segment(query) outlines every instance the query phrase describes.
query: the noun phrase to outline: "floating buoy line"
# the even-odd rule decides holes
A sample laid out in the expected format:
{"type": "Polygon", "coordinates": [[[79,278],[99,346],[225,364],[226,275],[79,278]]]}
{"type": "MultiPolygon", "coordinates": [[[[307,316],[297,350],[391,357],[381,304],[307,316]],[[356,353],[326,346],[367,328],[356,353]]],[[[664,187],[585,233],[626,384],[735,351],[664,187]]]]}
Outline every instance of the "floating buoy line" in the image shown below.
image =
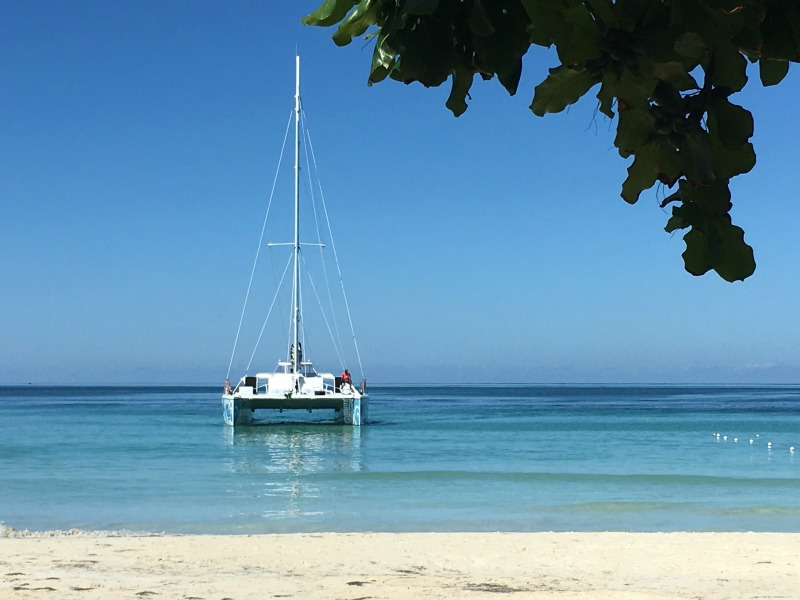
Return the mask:
{"type": "MultiPolygon", "coordinates": [[[[730,436],[719,433],[714,432],[716,433],[712,433],[712,437],[719,441],[728,442],[730,436]]],[[[754,438],[749,438],[749,445],[755,445],[759,440],[761,434],[756,434],[754,438]]],[[[788,445],[788,451],[791,455],[795,453],[795,445],[788,445]]],[[[767,441],[766,444],[767,449],[771,451],[771,450],[775,449],[771,441],[767,441]]],[[[731,440],[734,444],[739,442],[739,437],[732,437],[731,440]]]]}

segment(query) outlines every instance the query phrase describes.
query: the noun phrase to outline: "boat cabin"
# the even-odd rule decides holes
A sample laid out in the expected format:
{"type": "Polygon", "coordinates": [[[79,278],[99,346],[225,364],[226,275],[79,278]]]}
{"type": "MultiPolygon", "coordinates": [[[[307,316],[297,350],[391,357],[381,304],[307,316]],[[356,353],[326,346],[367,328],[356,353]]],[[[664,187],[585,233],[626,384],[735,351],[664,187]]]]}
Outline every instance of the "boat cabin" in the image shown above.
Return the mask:
{"type": "Polygon", "coordinates": [[[281,396],[288,394],[310,396],[319,396],[340,391],[341,384],[333,374],[327,373],[318,373],[311,362],[302,362],[298,373],[294,373],[292,363],[287,361],[279,361],[274,372],[270,373],[258,373],[254,376],[246,376],[242,378],[233,393],[245,397],[264,395],[272,397],[281,396]]]}

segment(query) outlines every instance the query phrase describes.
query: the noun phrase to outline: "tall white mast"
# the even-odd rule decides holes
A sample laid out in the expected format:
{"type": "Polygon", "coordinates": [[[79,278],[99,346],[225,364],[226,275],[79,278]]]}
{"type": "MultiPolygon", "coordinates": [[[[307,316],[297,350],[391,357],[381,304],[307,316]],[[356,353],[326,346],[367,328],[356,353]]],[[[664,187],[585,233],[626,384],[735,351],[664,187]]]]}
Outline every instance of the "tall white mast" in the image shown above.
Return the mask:
{"type": "Polygon", "coordinates": [[[296,82],[295,105],[295,159],[294,170],[295,180],[294,211],[295,215],[294,228],[294,250],[293,301],[293,346],[294,350],[292,360],[294,373],[300,372],[299,326],[301,317],[299,301],[300,287],[299,255],[300,249],[299,224],[299,138],[300,116],[300,57],[296,54],[296,82]]]}

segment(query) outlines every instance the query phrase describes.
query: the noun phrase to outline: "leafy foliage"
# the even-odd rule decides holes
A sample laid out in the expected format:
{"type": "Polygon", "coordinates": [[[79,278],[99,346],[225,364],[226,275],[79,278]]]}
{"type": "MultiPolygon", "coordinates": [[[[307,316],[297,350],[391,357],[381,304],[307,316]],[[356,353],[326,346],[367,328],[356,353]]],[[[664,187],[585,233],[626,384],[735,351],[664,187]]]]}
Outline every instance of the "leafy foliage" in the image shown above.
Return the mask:
{"type": "Polygon", "coordinates": [[[685,230],[685,270],[697,276],[713,270],[727,281],[743,280],[756,270],[752,248],[744,242],[744,231],[731,223],[730,179],[753,169],[756,159],[752,144],[753,120],[749,111],[729,100],[747,84],[746,61],[757,62],[762,85],[778,85],[800,56],[800,3],[795,0],[327,0],[303,22],[323,26],[339,25],[332,39],[341,47],[364,33],[375,40],[369,84],[389,79],[437,87],[451,78],[451,92],[446,105],[457,117],[465,111],[475,74],[486,80],[496,77],[510,95],[516,93],[522,70],[522,58],[531,46],[554,47],[560,62],[535,89],[530,109],[539,116],[564,110],[596,87],[600,112],[617,122],[615,144],[622,158],[634,157],[620,193],[625,201],[635,204],[642,192],[658,183],[673,191],[661,203],[673,209],[665,231],[685,230]]]}

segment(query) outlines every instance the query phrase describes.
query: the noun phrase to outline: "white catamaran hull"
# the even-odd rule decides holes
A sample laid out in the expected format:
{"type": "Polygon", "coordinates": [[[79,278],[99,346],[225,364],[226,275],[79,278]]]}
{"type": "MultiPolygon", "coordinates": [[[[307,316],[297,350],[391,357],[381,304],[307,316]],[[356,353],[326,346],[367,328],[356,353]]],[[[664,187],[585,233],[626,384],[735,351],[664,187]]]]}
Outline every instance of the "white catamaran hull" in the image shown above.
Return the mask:
{"type": "Polygon", "coordinates": [[[252,424],[256,409],[291,410],[306,410],[310,412],[315,410],[332,409],[338,414],[338,418],[346,425],[360,426],[368,423],[369,401],[367,395],[350,395],[334,394],[327,396],[296,396],[289,398],[285,396],[263,396],[256,398],[245,398],[230,394],[222,394],[222,407],[224,423],[231,426],[252,424]]]}

